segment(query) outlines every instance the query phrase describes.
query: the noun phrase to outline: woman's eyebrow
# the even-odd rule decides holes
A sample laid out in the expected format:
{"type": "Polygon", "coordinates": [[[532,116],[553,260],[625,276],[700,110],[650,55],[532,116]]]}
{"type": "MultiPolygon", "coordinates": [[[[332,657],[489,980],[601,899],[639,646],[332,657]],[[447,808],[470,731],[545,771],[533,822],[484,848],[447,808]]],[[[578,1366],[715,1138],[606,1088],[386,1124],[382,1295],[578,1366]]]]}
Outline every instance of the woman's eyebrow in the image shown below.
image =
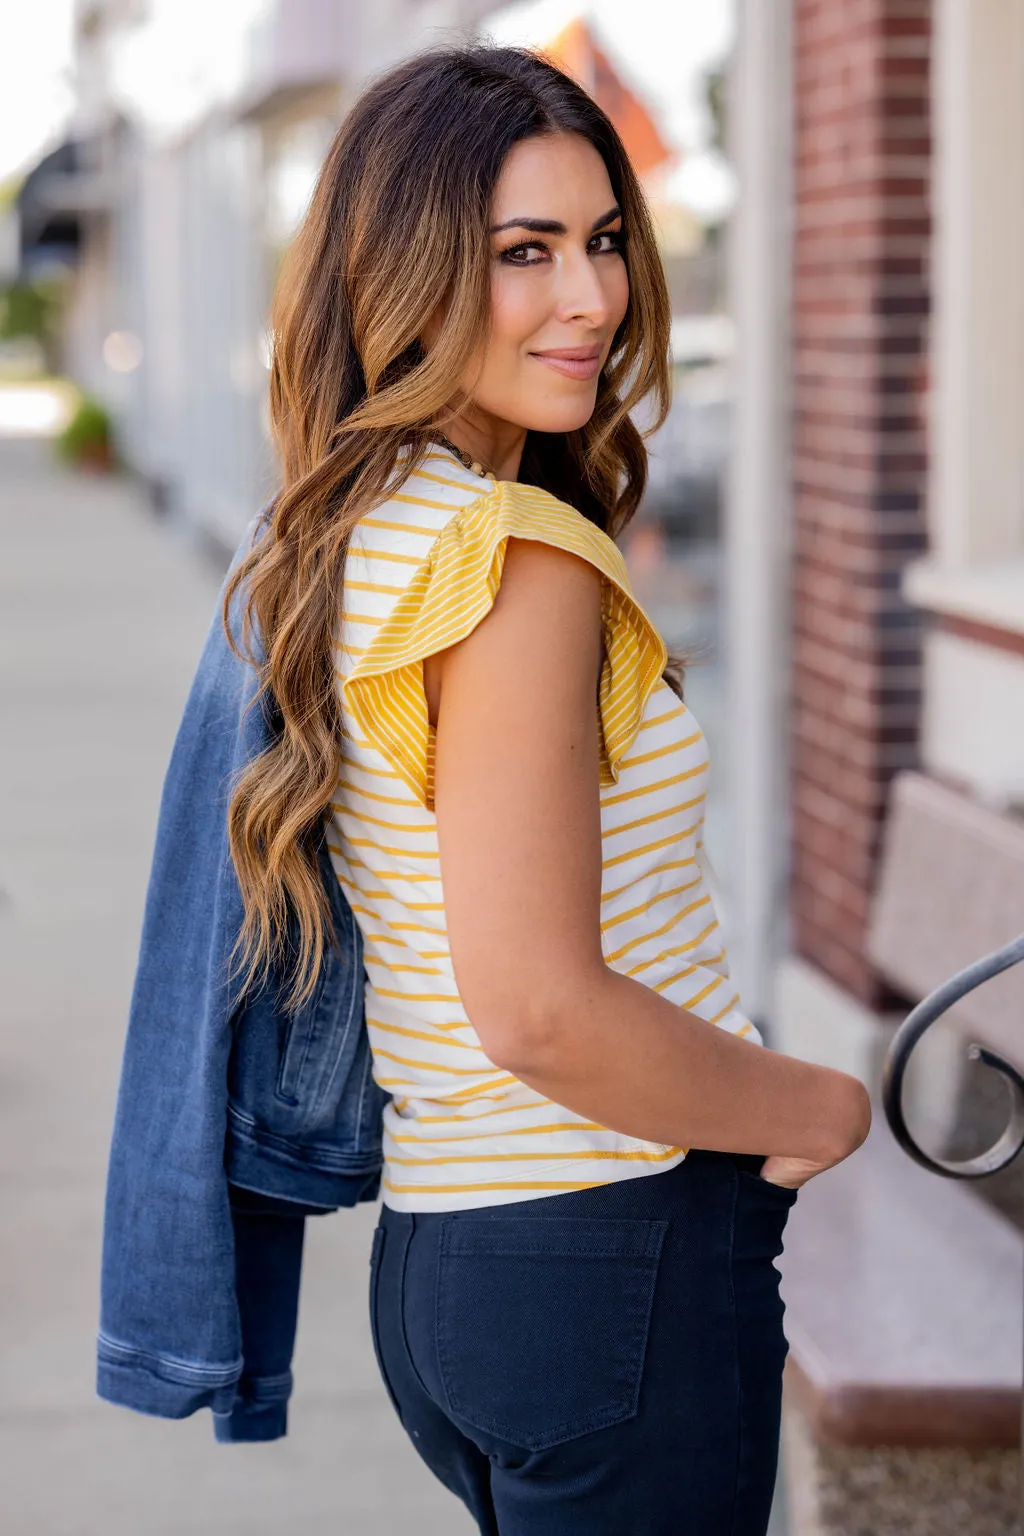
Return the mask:
{"type": "MultiPolygon", "coordinates": [[[[559,235],[564,235],[568,232],[565,224],[560,221],[520,217],[516,217],[490,228],[491,235],[512,228],[520,228],[529,232],[559,235]]],[[[621,209],[617,205],[594,221],[589,233],[594,233],[621,215],[621,209]]]]}

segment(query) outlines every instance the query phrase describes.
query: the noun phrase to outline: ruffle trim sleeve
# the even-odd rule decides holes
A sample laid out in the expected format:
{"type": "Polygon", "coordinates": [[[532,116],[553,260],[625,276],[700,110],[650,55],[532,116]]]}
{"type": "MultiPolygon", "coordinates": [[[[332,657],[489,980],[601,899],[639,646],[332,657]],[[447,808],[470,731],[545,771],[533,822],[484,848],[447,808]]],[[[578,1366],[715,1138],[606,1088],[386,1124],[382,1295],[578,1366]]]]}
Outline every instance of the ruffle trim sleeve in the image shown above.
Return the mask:
{"type": "Polygon", "coordinates": [[[514,482],[502,482],[449,519],[358,663],[342,682],[344,702],[365,738],[372,742],[426,808],[433,810],[434,728],[430,725],[423,683],[422,660],[466,638],[491,609],[499,589],[508,537],[542,541],[588,560],[602,575],[602,615],[605,650],[598,695],[601,732],[600,785],[617,783],[620,763],[635,738],[648,696],[664,671],[667,655],[664,641],[632,593],[625,561],[615,542],[579,512],[543,490],[514,482]]]}

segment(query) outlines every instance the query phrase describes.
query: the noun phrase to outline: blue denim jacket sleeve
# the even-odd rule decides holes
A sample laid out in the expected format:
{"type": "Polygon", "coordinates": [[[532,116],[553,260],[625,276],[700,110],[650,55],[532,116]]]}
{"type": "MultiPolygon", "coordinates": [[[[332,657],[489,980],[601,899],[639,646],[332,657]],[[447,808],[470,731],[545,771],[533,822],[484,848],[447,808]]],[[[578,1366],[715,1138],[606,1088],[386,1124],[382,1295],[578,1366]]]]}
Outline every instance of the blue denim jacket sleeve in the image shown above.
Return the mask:
{"type": "Polygon", "coordinates": [[[317,853],[336,929],[311,1002],[292,1016],[281,1006],[277,977],[240,1003],[230,980],[230,960],[242,919],[241,898],[227,842],[226,807],[237,770],[271,743],[274,729],[271,706],[252,706],[256,672],[228,646],[217,607],[184,711],[164,784],[125,1045],[109,1161],[104,1220],[97,1386],[100,1397],[145,1412],[178,1419],[209,1405],[219,1440],[266,1440],[285,1434],[306,1215],[377,1198],[381,1165],[380,1113],[387,1096],[374,1082],[362,1001],[364,975],[359,931],[321,843],[317,853]]]}

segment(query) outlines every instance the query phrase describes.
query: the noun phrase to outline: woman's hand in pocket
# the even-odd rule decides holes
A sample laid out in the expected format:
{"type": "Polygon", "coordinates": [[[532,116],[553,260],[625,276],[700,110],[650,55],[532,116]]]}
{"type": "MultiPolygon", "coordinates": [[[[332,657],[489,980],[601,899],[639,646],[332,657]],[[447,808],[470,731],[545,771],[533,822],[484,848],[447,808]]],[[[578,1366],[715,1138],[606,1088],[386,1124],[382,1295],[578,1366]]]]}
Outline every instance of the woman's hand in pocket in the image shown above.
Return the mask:
{"type": "Polygon", "coordinates": [[[812,1178],[843,1161],[855,1151],[867,1137],[871,1122],[871,1108],[868,1093],[860,1081],[850,1076],[848,1101],[837,1118],[833,1143],[821,1157],[812,1159],[781,1154],[770,1155],[765,1159],[759,1175],[768,1182],[790,1189],[799,1189],[812,1178]]]}
{"type": "Polygon", "coordinates": [[[799,1189],[812,1178],[835,1164],[831,1163],[818,1163],[805,1159],[774,1155],[765,1159],[760,1172],[760,1177],[767,1182],[789,1189],[799,1189]]]}

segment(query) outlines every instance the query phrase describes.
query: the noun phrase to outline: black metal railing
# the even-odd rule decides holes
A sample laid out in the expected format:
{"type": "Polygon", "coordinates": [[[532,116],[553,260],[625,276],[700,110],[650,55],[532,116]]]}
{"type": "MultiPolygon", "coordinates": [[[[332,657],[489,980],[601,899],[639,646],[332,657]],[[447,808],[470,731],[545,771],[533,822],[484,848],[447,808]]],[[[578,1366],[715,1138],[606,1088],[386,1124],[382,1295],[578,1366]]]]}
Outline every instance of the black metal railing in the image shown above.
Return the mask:
{"type": "Polygon", "coordinates": [[[927,1153],[914,1139],[906,1123],[902,1103],[904,1079],[912,1051],[930,1026],[949,1008],[970,991],[1024,959],[1024,934],[1009,944],[962,969],[914,1007],[891,1041],[885,1064],[882,1089],[883,1109],[897,1142],[910,1157],[929,1170],[948,1178],[973,1179],[988,1176],[1008,1166],[1024,1148],[1024,1075],[1010,1062],[981,1044],[971,1043],[967,1054],[1001,1076],[1010,1096],[1010,1111],[1006,1128],[996,1143],[980,1155],[962,1160],[947,1160],[927,1153]]]}
{"type": "MultiPolygon", "coordinates": [[[[885,1064],[882,1090],[884,1111],[895,1138],[906,1153],[924,1167],[947,1178],[976,1179],[991,1175],[1008,1166],[1024,1148],[1024,1076],[1011,1062],[986,1047],[972,1042],[967,1054],[1001,1076],[1010,1097],[1010,1111],[1007,1125],[998,1140],[983,1153],[963,1160],[948,1160],[928,1154],[916,1143],[907,1126],[902,1107],[903,1082],[911,1053],[931,1024],[969,991],[1024,960],[1024,934],[1009,944],[964,968],[936,989],[912,1010],[891,1041],[885,1064]]],[[[1021,1514],[1024,1519],[1024,1421],[1022,1417],[1020,1503],[1021,1514]]]]}

